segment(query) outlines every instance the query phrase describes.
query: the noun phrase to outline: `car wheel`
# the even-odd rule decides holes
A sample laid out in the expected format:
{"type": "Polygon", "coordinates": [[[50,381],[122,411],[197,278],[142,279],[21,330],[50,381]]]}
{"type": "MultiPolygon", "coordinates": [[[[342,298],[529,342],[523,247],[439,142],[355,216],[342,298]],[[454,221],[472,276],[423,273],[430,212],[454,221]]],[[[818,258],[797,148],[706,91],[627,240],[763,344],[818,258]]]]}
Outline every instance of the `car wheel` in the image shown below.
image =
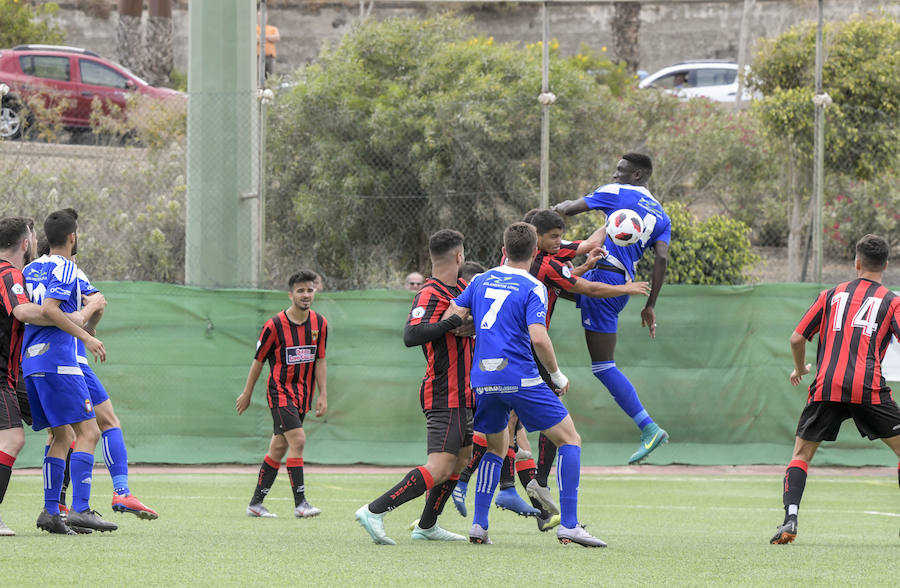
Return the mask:
{"type": "Polygon", "coordinates": [[[5,101],[0,108],[0,139],[13,140],[18,139],[22,134],[25,122],[21,112],[21,107],[17,102],[11,101],[5,101]]]}

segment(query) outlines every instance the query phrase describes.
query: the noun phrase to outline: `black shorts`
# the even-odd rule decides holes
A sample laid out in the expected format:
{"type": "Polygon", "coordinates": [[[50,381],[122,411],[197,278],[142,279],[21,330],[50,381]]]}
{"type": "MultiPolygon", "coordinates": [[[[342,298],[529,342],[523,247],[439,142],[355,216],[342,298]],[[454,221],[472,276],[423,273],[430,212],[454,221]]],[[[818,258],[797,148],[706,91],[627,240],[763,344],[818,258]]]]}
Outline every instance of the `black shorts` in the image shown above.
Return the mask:
{"type": "Polygon", "coordinates": [[[840,428],[844,420],[852,418],[860,434],[872,440],[892,437],[900,435],[900,407],[893,401],[879,404],[856,404],[826,401],[809,403],[801,414],[796,433],[798,438],[815,442],[836,440],[840,428]]]}
{"type": "Polygon", "coordinates": [[[450,409],[431,409],[425,411],[427,426],[427,454],[442,452],[458,455],[461,449],[473,444],[473,410],[469,408],[454,408],[450,409]]]}
{"type": "Polygon", "coordinates": [[[301,414],[297,406],[292,404],[282,407],[275,407],[271,408],[271,412],[273,421],[273,430],[274,434],[278,435],[297,428],[302,428],[305,414],[301,414]]]}
{"type": "Polygon", "coordinates": [[[10,389],[5,382],[0,387],[0,430],[19,428],[23,427],[16,391],[10,389]]]}
{"type": "Polygon", "coordinates": [[[29,398],[28,400],[27,388],[24,377],[20,371],[19,377],[17,381],[16,394],[19,406],[19,411],[23,422],[28,425],[32,425],[32,421],[29,398]]]}

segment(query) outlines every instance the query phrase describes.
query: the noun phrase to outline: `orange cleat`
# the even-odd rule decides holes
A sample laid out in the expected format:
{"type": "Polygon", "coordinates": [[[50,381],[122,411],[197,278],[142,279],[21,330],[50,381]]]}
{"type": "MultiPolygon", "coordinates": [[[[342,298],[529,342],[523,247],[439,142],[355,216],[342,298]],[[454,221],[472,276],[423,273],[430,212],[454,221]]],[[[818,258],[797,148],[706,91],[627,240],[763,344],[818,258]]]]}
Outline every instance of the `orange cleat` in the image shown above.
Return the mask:
{"type": "Polygon", "coordinates": [[[133,494],[121,495],[114,493],[112,501],[112,509],[117,512],[126,512],[135,514],[138,518],[148,520],[153,520],[158,518],[158,513],[142,504],[133,494]]]}

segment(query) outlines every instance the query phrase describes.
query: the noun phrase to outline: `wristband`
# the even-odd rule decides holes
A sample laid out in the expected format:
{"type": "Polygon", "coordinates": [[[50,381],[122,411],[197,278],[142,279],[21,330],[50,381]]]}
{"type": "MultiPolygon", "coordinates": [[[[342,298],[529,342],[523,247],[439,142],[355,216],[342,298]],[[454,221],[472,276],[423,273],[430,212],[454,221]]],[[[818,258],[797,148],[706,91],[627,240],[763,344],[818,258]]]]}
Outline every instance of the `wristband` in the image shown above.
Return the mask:
{"type": "Polygon", "coordinates": [[[562,370],[556,369],[558,370],[550,374],[550,378],[553,384],[559,389],[564,388],[568,383],[568,378],[560,371],[562,370]]]}

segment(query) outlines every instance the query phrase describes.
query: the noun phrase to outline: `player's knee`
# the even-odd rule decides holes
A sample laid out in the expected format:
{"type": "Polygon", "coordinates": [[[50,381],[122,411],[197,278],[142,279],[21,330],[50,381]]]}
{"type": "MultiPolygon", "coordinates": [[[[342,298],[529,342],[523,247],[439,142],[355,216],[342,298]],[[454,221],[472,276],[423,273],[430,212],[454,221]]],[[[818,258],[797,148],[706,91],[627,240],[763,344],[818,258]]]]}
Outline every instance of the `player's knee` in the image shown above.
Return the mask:
{"type": "Polygon", "coordinates": [[[2,431],[0,437],[0,451],[12,457],[16,457],[23,447],[25,442],[24,429],[19,427],[18,427],[2,431]]]}
{"type": "Polygon", "coordinates": [[[97,420],[98,426],[101,431],[106,431],[113,428],[120,428],[120,422],[114,412],[110,410],[101,414],[99,411],[97,414],[97,420]]]}

